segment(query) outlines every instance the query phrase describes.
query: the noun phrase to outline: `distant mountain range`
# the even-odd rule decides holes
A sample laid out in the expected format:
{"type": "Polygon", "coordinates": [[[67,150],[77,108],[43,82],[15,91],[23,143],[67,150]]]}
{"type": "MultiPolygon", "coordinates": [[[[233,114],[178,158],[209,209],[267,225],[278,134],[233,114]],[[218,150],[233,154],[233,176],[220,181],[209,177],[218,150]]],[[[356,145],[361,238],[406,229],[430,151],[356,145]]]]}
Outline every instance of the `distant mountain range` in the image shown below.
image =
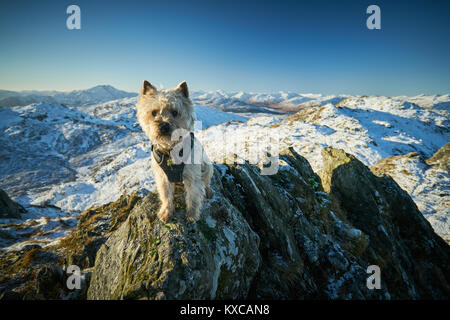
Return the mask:
{"type": "MultiPolygon", "coordinates": [[[[302,94],[290,92],[264,93],[240,92],[226,92],[222,90],[217,90],[208,92],[202,91],[191,92],[191,98],[194,104],[209,106],[222,111],[244,113],[269,113],[274,114],[295,112],[301,107],[331,102],[332,103],[337,103],[349,96],[345,95],[302,94]]],[[[138,97],[137,93],[119,90],[109,85],[99,85],[89,89],[83,90],[76,90],[68,92],[52,91],[53,90],[43,91],[31,90],[17,91],[0,90],[0,106],[8,107],[19,106],[23,106],[35,103],[61,104],[73,107],[85,107],[120,99],[138,97]]]]}
{"type": "MultiPolygon", "coordinates": [[[[342,101],[353,96],[344,94],[333,95],[287,92],[282,91],[274,93],[234,92],[226,92],[222,90],[214,91],[194,91],[189,95],[194,104],[210,107],[221,111],[238,113],[246,115],[255,114],[289,114],[294,113],[304,108],[320,106],[329,103],[336,105],[342,101]]],[[[89,89],[66,92],[54,91],[38,91],[34,90],[16,91],[0,90],[0,106],[8,107],[28,105],[34,103],[60,104],[71,107],[76,107],[83,112],[95,105],[121,99],[132,98],[127,104],[135,104],[138,94],[134,92],[128,92],[117,89],[110,85],[99,85],[89,89]]],[[[427,109],[432,108],[442,114],[447,115],[450,108],[450,94],[432,96],[420,95],[412,97],[401,96],[389,98],[400,101],[413,103],[427,109]]]]}
{"type": "Polygon", "coordinates": [[[17,91],[0,90],[0,106],[10,107],[15,106],[23,106],[35,103],[39,103],[62,104],[70,106],[78,106],[95,104],[109,101],[137,96],[137,93],[127,92],[119,90],[109,85],[100,85],[84,90],[76,90],[68,92],[50,91],[38,91],[30,90],[17,92],[17,91]]]}

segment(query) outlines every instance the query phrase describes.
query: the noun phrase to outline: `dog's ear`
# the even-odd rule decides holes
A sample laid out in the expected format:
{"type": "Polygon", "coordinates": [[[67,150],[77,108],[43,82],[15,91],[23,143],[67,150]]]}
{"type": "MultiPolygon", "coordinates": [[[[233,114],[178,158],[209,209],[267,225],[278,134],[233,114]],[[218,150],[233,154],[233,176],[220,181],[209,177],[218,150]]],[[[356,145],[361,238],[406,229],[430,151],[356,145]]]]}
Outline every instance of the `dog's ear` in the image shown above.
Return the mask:
{"type": "Polygon", "coordinates": [[[179,84],[175,90],[180,92],[187,98],[189,97],[189,93],[188,88],[186,81],[183,81],[183,82],[179,84]]]}
{"type": "Polygon", "coordinates": [[[147,96],[152,96],[156,94],[157,90],[151,83],[146,80],[144,80],[142,89],[141,90],[141,94],[142,96],[149,95],[147,96]]]}

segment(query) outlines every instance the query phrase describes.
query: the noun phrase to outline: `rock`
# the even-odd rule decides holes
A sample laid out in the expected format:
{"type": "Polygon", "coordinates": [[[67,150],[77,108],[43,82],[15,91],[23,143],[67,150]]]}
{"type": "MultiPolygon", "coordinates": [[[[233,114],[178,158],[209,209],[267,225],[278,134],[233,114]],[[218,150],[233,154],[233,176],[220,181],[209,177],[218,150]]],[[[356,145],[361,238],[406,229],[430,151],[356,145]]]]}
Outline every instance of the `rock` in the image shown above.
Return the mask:
{"type": "Polygon", "coordinates": [[[117,201],[104,205],[88,209],[82,212],[78,221],[77,229],[73,233],[61,240],[58,246],[63,252],[65,257],[65,261],[67,265],[76,265],[83,269],[92,267],[94,265],[95,257],[99,248],[107,239],[110,235],[112,231],[116,230],[127,218],[129,213],[140,199],[136,192],[128,196],[122,195],[117,201]]]}
{"type": "Polygon", "coordinates": [[[347,154],[343,151],[330,148],[325,148],[322,152],[324,160],[324,169],[321,174],[325,187],[343,208],[350,223],[368,236],[369,245],[360,257],[381,268],[385,284],[392,299],[448,299],[450,290],[450,248],[443,239],[436,235],[428,221],[422,215],[409,195],[397,185],[393,179],[387,176],[378,177],[352,155],[347,154]]]}
{"type": "Polygon", "coordinates": [[[430,159],[426,160],[426,163],[430,165],[436,166],[450,174],[450,142],[449,142],[437,151],[430,159]]]}
{"type": "Polygon", "coordinates": [[[386,292],[382,290],[375,292],[368,290],[366,286],[366,268],[368,263],[357,258],[361,250],[365,250],[365,236],[361,233],[355,232],[351,225],[342,220],[340,209],[334,206],[330,198],[323,190],[320,179],[313,171],[307,161],[290,148],[280,154],[280,169],[276,175],[262,176],[256,167],[247,163],[233,166],[220,166],[223,172],[222,181],[225,191],[224,195],[241,211],[253,230],[260,236],[261,241],[260,250],[263,261],[248,298],[267,299],[302,299],[371,298],[384,297],[386,292]]]}
{"type": "Polygon", "coordinates": [[[261,175],[259,168],[246,162],[232,165],[216,165],[212,183],[213,198],[205,201],[200,221],[191,224],[185,220],[183,196],[178,195],[175,200],[176,210],[174,217],[167,223],[162,223],[155,217],[160,205],[157,193],[151,193],[142,199],[134,195],[121,197],[118,201],[85,211],[80,217],[77,230],[58,245],[0,255],[0,297],[4,299],[40,299],[45,298],[86,299],[449,299],[450,247],[433,231],[408,194],[389,177],[373,172],[354,157],[341,150],[326,148],[323,152],[324,168],[320,176],[313,172],[308,162],[292,149],[283,151],[279,157],[279,171],[273,175],[261,175]],[[82,270],[82,289],[75,292],[59,286],[60,269],[71,264],[79,265],[82,270]],[[379,265],[381,273],[381,289],[367,288],[368,266],[379,265]]]}
{"type": "MultiPolygon", "coordinates": [[[[160,204],[156,194],[152,193],[143,199],[132,211],[126,222],[102,245],[97,255],[88,294],[88,299],[203,299],[226,298],[231,299],[246,298],[253,278],[260,264],[259,245],[259,238],[250,228],[240,212],[224,197],[215,197],[208,202],[203,209],[202,218],[195,224],[189,223],[180,215],[176,215],[171,223],[164,224],[155,216],[160,204]]],[[[213,187],[214,191],[220,194],[221,184],[216,178],[213,187]]]]}
{"type": "Polygon", "coordinates": [[[424,160],[420,154],[414,152],[402,155],[393,156],[382,159],[369,168],[376,176],[390,175],[399,185],[403,189],[409,194],[423,215],[430,223],[436,233],[450,244],[450,195],[448,186],[450,185],[450,176],[444,163],[448,163],[448,157],[445,161],[445,154],[446,146],[444,146],[430,159],[424,160]]]}
{"type": "Polygon", "coordinates": [[[28,299],[36,300],[37,299],[61,299],[64,295],[65,288],[62,279],[62,268],[57,254],[47,249],[43,249],[38,246],[30,245],[25,247],[20,251],[0,252],[0,298],[17,300],[28,299]]]}
{"type": "Polygon", "coordinates": [[[87,289],[90,279],[90,272],[89,268],[93,266],[98,249],[107,240],[108,236],[126,220],[130,211],[140,199],[136,193],[128,196],[122,196],[115,202],[89,209],[80,214],[77,229],[54,245],[43,248],[37,244],[26,245],[20,251],[0,252],[0,298],[5,299],[86,299],[87,289]],[[66,285],[67,275],[64,271],[64,277],[59,273],[71,265],[77,265],[81,270],[81,290],[69,290],[66,285]]]}
{"type": "Polygon", "coordinates": [[[22,213],[26,212],[23,207],[16,203],[10,199],[6,192],[0,189],[0,218],[14,218],[18,219],[21,217],[21,213],[22,213]]]}
{"type": "Polygon", "coordinates": [[[51,265],[46,265],[41,267],[37,273],[35,283],[36,293],[44,299],[62,299],[61,293],[65,291],[64,284],[64,273],[63,269],[59,266],[51,265]]]}

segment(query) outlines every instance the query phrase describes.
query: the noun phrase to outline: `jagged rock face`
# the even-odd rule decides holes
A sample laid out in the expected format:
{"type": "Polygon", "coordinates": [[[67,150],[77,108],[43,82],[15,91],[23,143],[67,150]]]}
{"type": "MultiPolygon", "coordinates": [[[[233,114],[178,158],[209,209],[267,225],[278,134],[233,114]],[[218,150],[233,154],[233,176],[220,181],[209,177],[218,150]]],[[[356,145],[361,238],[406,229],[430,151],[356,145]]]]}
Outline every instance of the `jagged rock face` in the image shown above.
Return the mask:
{"type": "Polygon", "coordinates": [[[305,299],[353,299],[442,298],[448,297],[449,246],[436,235],[417,209],[408,195],[389,178],[378,178],[355,158],[338,150],[328,149],[324,151],[325,169],[322,175],[326,189],[331,193],[324,193],[320,179],[312,170],[308,162],[291,149],[280,154],[280,171],[273,176],[262,176],[257,167],[249,164],[217,165],[212,186],[215,192],[214,198],[206,204],[200,221],[196,224],[188,224],[182,218],[183,209],[170,224],[161,224],[155,214],[159,206],[156,194],[150,194],[134,209],[126,222],[114,233],[98,252],[88,295],[89,299],[199,299],[220,298],[305,299]],[[371,290],[366,287],[368,265],[379,265],[382,273],[382,287],[378,290],[371,290]]]}
{"type": "Polygon", "coordinates": [[[350,223],[368,236],[369,244],[366,250],[360,256],[373,264],[379,265],[382,271],[385,285],[388,289],[392,298],[401,299],[425,299],[448,298],[450,290],[450,248],[440,237],[436,235],[428,222],[421,214],[417,207],[408,194],[397,185],[393,179],[387,176],[376,176],[356,158],[340,150],[325,148],[322,153],[324,160],[324,169],[321,174],[323,178],[324,186],[343,208],[350,223]]]}
{"type": "Polygon", "coordinates": [[[24,209],[19,205],[10,199],[6,192],[0,189],[0,218],[20,218],[21,211],[22,212],[24,212],[24,209]]]}
{"type": "MultiPolygon", "coordinates": [[[[221,298],[234,299],[246,297],[253,278],[259,267],[261,258],[258,250],[259,238],[256,233],[252,231],[240,212],[230,204],[225,197],[216,196],[221,194],[221,183],[216,179],[212,185],[217,195],[205,205],[201,220],[194,224],[188,222],[183,218],[182,210],[178,210],[174,218],[166,224],[159,221],[156,215],[159,205],[159,201],[155,192],[149,195],[135,207],[127,220],[107,241],[98,252],[91,283],[88,292],[88,299],[206,299],[221,298]]],[[[181,200],[177,206],[181,207],[181,200]]]]}
{"type": "Polygon", "coordinates": [[[88,209],[81,213],[77,225],[77,229],[68,236],[61,240],[58,246],[61,250],[67,265],[76,265],[84,269],[93,267],[98,249],[108,238],[126,219],[133,208],[140,199],[137,193],[134,193],[129,196],[122,195],[117,201],[104,205],[88,209]]]}
{"type": "Polygon", "coordinates": [[[0,258],[0,299],[42,298],[95,299],[353,299],[449,299],[450,247],[434,233],[409,196],[389,177],[378,177],[354,157],[341,150],[327,148],[323,151],[324,169],[319,176],[313,172],[308,162],[290,148],[279,155],[280,169],[276,175],[263,176],[257,167],[248,163],[228,165],[216,165],[212,185],[215,197],[205,201],[201,219],[196,223],[188,223],[184,218],[183,198],[178,196],[175,203],[177,210],[174,217],[165,225],[155,217],[160,204],[156,193],[151,193],[142,199],[134,195],[124,197],[113,203],[85,211],[80,218],[77,231],[57,246],[40,249],[34,248],[20,257],[11,254],[0,258]],[[86,278],[80,293],[69,292],[61,283],[61,267],[57,264],[65,259],[64,265],[78,264],[86,278]],[[381,289],[367,289],[367,267],[371,265],[379,265],[381,272],[381,289]],[[15,283],[21,278],[20,289],[15,283]]]}
{"type": "Polygon", "coordinates": [[[411,196],[418,208],[424,216],[431,224],[435,232],[448,243],[450,243],[450,195],[447,188],[450,184],[449,164],[450,144],[447,144],[438,151],[429,159],[425,160],[420,154],[415,152],[402,155],[385,158],[370,167],[370,169],[376,176],[388,175],[394,179],[399,185],[403,189],[411,196]]]}
{"type": "Polygon", "coordinates": [[[155,214],[159,206],[156,194],[150,194],[132,212],[128,219],[99,250],[88,295],[89,299],[113,299],[132,298],[167,299],[252,298],[275,299],[366,299],[445,298],[449,296],[449,247],[433,231],[408,195],[389,178],[379,178],[355,158],[340,150],[324,149],[324,170],[321,174],[325,188],[330,194],[324,193],[320,179],[312,170],[308,162],[291,149],[280,154],[280,171],[273,176],[261,176],[258,167],[249,164],[217,165],[212,185],[215,192],[214,198],[206,204],[200,221],[196,224],[188,224],[179,216],[169,224],[161,224],[155,214]],[[382,273],[382,287],[378,290],[371,290],[366,287],[368,265],[379,265],[382,273]]]}
{"type": "Polygon", "coordinates": [[[247,164],[227,167],[222,179],[225,189],[225,195],[242,212],[252,228],[261,238],[260,250],[263,261],[248,298],[277,299],[345,299],[384,298],[388,296],[385,290],[373,291],[366,288],[366,270],[368,263],[357,257],[366,247],[365,236],[345,221],[345,217],[322,189],[320,179],[312,170],[308,162],[291,148],[280,155],[280,171],[274,176],[261,176],[257,167],[247,164]]]}

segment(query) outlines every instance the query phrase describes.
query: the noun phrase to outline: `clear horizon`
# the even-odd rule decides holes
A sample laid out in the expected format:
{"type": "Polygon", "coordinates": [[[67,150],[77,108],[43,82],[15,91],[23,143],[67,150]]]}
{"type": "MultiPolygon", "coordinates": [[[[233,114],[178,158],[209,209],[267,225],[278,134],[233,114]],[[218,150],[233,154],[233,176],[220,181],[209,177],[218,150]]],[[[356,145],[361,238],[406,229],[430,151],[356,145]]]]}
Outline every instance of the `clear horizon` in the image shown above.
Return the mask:
{"type": "MultiPolygon", "coordinates": [[[[450,93],[442,93],[430,94],[420,93],[412,95],[379,95],[375,94],[373,95],[361,94],[339,93],[329,93],[325,94],[320,92],[305,92],[289,90],[267,91],[255,91],[233,90],[229,91],[229,90],[218,89],[208,90],[189,90],[192,92],[203,92],[207,93],[212,92],[223,91],[228,94],[233,93],[243,92],[251,94],[274,94],[282,92],[289,93],[301,94],[303,95],[307,94],[328,95],[338,95],[371,96],[384,96],[388,97],[403,96],[408,96],[410,97],[423,95],[428,96],[439,96],[450,95],[450,93]]],[[[135,91],[130,91],[107,84],[100,84],[87,88],[76,89],[68,90],[61,90],[47,89],[37,90],[33,89],[15,90],[9,90],[0,88],[0,90],[19,92],[21,93],[26,92],[42,92],[42,93],[51,91],[61,93],[69,93],[73,91],[83,91],[91,89],[98,86],[111,86],[116,89],[122,91],[129,93],[134,93],[139,94],[139,90],[135,91]]]]}
{"type": "Polygon", "coordinates": [[[2,43],[0,54],[0,89],[7,90],[71,91],[88,89],[100,84],[106,84],[127,92],[138,92],[144,78],[159,87],[172,88],[185,79],[192,91],[210,91],[275,93],[280,91],[301,93],[398,96],[450,94],[450,3],[443,1],[300,1],[282,1],[274,3],[263,3],[259,1],[193,1],[147,2],[134,0],[126,2],[111,1],[107,2],[82,0],[77,2],[51,1],[34,2],[30,1],[0,3],[0,36],[2,43]],[[366,26],[366,7],[376,3],[381,9],[381,30],[368,30],[366,26]],[[81,9],[81,30],[66,29],[67,7],[76,3],[81,9]]]}

